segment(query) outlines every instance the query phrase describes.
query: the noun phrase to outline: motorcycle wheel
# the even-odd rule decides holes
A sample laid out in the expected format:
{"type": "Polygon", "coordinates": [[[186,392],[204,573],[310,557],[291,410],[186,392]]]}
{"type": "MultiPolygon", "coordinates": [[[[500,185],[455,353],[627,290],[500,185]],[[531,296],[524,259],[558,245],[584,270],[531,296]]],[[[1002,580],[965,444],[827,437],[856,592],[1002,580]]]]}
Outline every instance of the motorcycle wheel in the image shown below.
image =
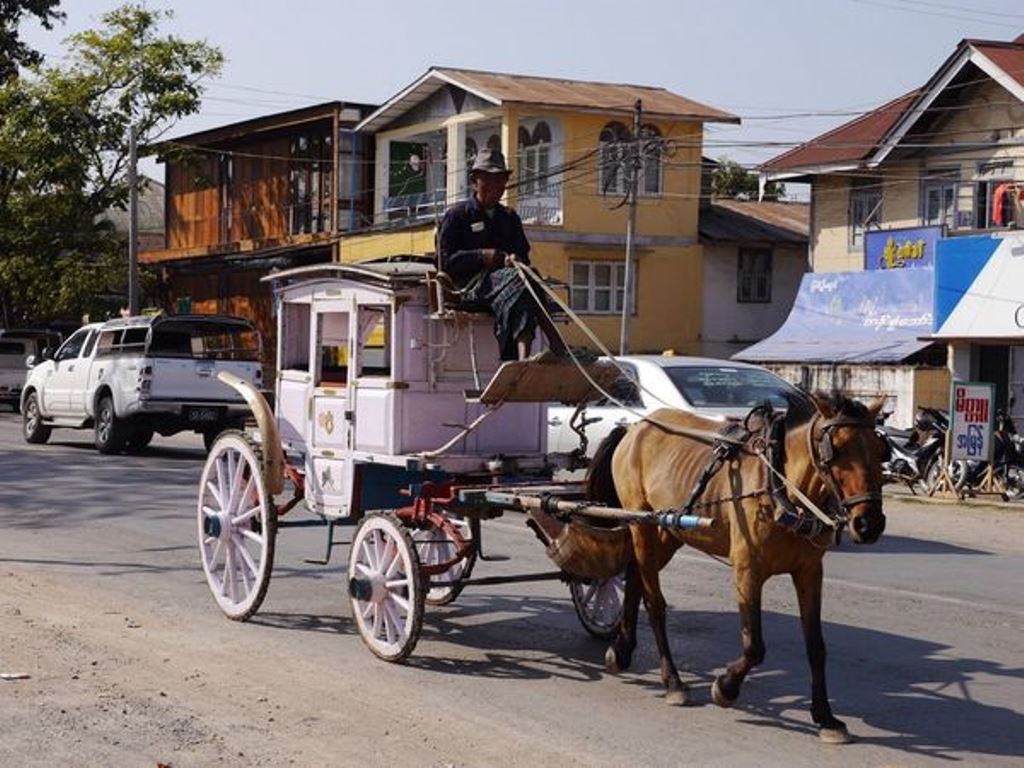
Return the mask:
{"type": "Polygon", "coordinates": [[[1004,467],[1001,478],[1004,486],[1004,496],[1007,501],[1019,501],[1024,499],[1024,467],[1013,465],[1004,467]]]}

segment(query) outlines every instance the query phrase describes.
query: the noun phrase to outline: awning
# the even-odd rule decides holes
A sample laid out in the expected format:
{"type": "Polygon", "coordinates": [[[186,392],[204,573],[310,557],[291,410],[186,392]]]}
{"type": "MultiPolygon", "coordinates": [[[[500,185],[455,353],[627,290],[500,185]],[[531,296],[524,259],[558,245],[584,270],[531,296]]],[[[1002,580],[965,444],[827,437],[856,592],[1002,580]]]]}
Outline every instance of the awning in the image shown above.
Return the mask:
{"type": "Polygon", "coordinates": [[[934,338],[941,339],[1008,340],[1014,343],[1024,343],[1024,233],[1014,233],[1003,236],[972,236],[940,240],[937,251],[935,273],[935,300],[936,330],[934,338]]]}
{"type": "Polygon", "coordinates": [[[890,363],[902,361],[931,344],[918,338],[931,332],[933,325],[932,299],[934,270],[930,268],[910,269],[825,273],[809,273],[804,275],[792,310],[781,328],[770,337],[733,355],[733,359],[758,363],[773,362],[890,363]]]}

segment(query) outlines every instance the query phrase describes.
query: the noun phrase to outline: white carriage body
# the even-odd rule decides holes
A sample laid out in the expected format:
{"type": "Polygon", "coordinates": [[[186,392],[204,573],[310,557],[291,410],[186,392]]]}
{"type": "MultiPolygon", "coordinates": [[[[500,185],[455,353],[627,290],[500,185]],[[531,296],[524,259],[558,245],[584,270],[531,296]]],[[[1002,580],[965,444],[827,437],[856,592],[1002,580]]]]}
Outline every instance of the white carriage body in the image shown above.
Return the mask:
{"type": "Polygon", "coordinates": [[[336,264],[294,270],[274,277],[286,283],[276,290],[278,323],[276,415],[283,447],[305,467],[306,504],[324,517],[337,518],[403,503],[396,491],[414,481],[456,473],[486,473],[488,462],[499,457],[522,468],[546,466],[546,402],[506,403],[446,450],[438,451],[489,409],[472,397],[492,378],[500,363],[491,315],[432,311],[427,264],[401,263],[355,266],[336,264]]]}

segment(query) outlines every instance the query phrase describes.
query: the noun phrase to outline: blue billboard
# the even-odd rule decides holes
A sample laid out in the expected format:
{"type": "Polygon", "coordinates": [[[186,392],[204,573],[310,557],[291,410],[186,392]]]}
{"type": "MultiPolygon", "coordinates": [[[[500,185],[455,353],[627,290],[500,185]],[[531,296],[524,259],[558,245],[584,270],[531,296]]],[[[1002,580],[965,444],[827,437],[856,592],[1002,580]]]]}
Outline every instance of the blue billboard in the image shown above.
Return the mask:
{"type": "Polygon", "coordinates": [[[942,234],[942,226],[867,231],[864,235],[864,269],[869,270],[885,270],[928,267],[934,266],[936,245],[942,234]]]}

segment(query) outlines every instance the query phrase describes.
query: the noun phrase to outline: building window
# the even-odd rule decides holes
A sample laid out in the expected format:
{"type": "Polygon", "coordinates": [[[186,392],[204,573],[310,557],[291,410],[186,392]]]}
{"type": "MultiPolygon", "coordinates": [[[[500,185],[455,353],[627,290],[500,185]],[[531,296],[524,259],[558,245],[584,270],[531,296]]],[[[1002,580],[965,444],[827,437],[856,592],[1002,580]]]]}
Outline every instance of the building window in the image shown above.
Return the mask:
{"type": "Polygon", "coordinates": [[[627,187],[627,165],[629,154],[630,133],[621,122],[611,122],[604,127],[600,134],[599,163],[599,188],[602,194],[609,195],[618,195],[625,194],[627,187]]]}
{"type": "Polygon", "coordinates": [[[882,186],[880,180],[864,179],[856,179],[850,193],[849,222],[849,246],[851,250],[862,247],[864,234],[868,229],[877,229],[881,227],[882,186]]]}
{"type": "MultiPolygon", "coordinates": [[[[617,261],[575,261],[570,261],[570,307],[576,311],[595,314],[618,314],[622,312],[625,281],[625,264],[617,261]]],[[[634,274],[634,288],[631,306],[635,313],[636,277],[634,274]]]]}
{"type": "Polygon", "coordinates": [[[738,256],[737,285],[737,302],[742,303],[767,303],[771,301],[772,272],[772,252],[768,249],[752,249],[740,248],[738,256]]]}
{"type": "MultiPolygon", "coordinates": [[[[600,135],[599,164],[599,189],[603,195],[624,195],[628,192],[632,144],[632,134],[620,121],[606,124],[600,135]]],[[[639,147],[640,165],[637,187],[639,196],[656,196],[662,193],[662,153],[664,142],[657,126],[646,124],[641,126],[639,147]]]]}
{"type": "Polygon", "coordinates": [[[641,129],[641,140],[642,166],[639,190],[641,195],[657,196],[662,193],[662,152],[663,144],[660,130],[652,125],[643,125],[641,129]]]}
{"type": "Polygon", "coordinates": [[[314,134],[293,136],[290,145],[289,234],[317,233],[328,231],[331,225],[331,215],[333,204],[333,169],[332,142],[330,134],[314,134]]]}
{"type": "Polygon", "coordinates": [[[929,172],[922,186],[922,223],[927,226],[944,226],[952,229],[956,223],[956,212],[958,181],[957,172],[929,172]]]}
{"type": "Polygon", "coordinates": [[[1013,223],[1014,218],[1014,209],[1012,195],[999,195],[1000,208],[998,218],[995,209],[996,192],[1002,185],[1012,183],[1013,169],[1014,165],[1012,160],[981,163],[978,168],[978,179],[975,189],[975,199],[974,226],[979,229],[987,229],[999,226],[995,223],[996,217],[1005,225],[1013,223]]]}
{"type": "Polygon", "coordinates": [[[550,128],[546,122],[538,121],[531,134],[524,126],[519,129],[519,152],[520,156],[518,186],[520,194],[525,197],[546,195],[551,185],[550,160],[552,138],[550,128]]]}

